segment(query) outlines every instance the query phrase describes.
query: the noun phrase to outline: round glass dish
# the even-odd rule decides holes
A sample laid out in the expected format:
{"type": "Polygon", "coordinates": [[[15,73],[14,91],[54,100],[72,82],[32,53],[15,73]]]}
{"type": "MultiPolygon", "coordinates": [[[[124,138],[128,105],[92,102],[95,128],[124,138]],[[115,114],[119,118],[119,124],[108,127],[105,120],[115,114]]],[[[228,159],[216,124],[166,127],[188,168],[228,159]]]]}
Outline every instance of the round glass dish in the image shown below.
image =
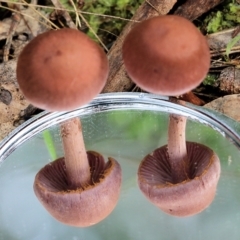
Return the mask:
{"type": "Polygon", "coordinates": [[[40,240],[45,239],[70,240],[121,240],[126,239],[137,240],[141,239],[152,240],[170,240],[174,239],[183,240],[213,239],[224,240],[229,238],[234,239],[240,239],[240,193],[239,189],[240,181],[240,124],[222,115],[206,109],[187,104],[183,106],[169,102],[167,98],[149,94],[128,93],[102,94],[86,106],[70,112],[42,113],[22,125],[0,143],[0,239],[9,240],[40,240]],[[102,153],[106,158],[110,156],[116,159],[122,165],[123,179],[120,198],[116,207],[109,217],[98,224],[88,228],[77,228],[64,225],[52,218],[38,201],[33,192],[33,184],[36,173],[45,165],[57,157],[63,156],[63,152],[59,129],[59,123],[74,117],[80,117],[82,122],[84,137],[87,150],[93,150],[102,153]],[[187,140],[205,144],[217,153],[221,162],[221,175],[214,201],[206,210],[195,216],[184,218],[169,216],[148,202],[139,189],[137,183],[137,169],[143,157],[155,149],[167,143],[167,135],[168,119],[170,113],[188,116],[186,135],[187,140]]]}

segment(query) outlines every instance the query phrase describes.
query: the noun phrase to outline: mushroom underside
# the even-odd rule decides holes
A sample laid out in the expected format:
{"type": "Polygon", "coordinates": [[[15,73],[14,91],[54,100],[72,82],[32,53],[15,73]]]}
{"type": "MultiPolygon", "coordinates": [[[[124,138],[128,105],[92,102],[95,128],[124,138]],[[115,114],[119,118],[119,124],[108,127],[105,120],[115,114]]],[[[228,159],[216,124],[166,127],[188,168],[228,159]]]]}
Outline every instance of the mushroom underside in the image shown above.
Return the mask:
{"type": "Polygon", "coordinates": [[[64,158],[60,158],[42,168],[35,177],[34,186],[34,190],[36,195],[39,200],[52,216],[61,222],[69,225],[81,227],[89,226],[95,224],[103,219],[110,214],[116,205],[120,194],[121,178],[121,168],[117,161],[111,158],[105,163],[104,158],[98,153],[89,151],[87,154],[89,162],[91,174],[91,179],[88,186],[84,188],[69,189],[65,165],[64,158]]]}
{"type": "Polygon", "coordinates": [[[220,176],[220,162],[218,157],[210,148],[198,143],[188,142],[186,143],[188,155],[188,178],[182,182],[174,183],[171,174],[171,168],[168,159],[168,150],[166,145],[157,149],[151,154],[147,155],[140,164],[138,172],[138,183],[141,190],[148,199],[166,213],[177,216],[189,216],[200,212],[210,205],[215,196],[217,184],[220,176]]]}

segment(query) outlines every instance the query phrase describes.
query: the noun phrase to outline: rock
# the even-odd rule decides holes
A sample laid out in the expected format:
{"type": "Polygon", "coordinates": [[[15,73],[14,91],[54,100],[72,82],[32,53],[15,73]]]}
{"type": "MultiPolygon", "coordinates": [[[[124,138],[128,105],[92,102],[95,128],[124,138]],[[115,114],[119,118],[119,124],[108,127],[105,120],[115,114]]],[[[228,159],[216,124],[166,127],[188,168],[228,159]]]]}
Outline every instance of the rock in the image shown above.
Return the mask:
{"type": "Polygon", "coordinates": [[[221,98],[219,98],[203,106],[205,107],[216,111],[222,113],[227,116],[239,122],[240,122],[240,94],[235,94],[231,95],[227,95],[221,98]]]}
{"type": "Polygon", "coordinates": [[[228,94],[239,94],[240,92],[240,69],[233,67],[228,67],[222,70],[219,78],[218,81],[220,85],[220,90],[227,93],[228,94]]]}
{"type": "Polygon", "coordinates": [[[22,111],[28,107],[29,103],[24,97],[20,90],[19,89],[14,82],[10,81],[8,82],[4,82],[4,83],[0,81],[0,134],[0,141],[5,137],[13,130],[16,128],[15,124],[19,119],[21,111],[22,111]]]}

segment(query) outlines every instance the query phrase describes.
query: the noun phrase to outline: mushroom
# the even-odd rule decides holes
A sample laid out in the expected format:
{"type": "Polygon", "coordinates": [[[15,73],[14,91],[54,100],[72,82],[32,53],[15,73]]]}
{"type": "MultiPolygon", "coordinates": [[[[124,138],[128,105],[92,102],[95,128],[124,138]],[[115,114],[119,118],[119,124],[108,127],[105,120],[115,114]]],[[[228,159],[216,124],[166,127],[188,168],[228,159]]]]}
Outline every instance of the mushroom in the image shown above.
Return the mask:
{"type": "Polygon", "coordinates": [[[99,222],[108,216],[116,206],[120,194],[121,176],[121,168],[118,162],[111,157],[106,164],[102,155],[96,152],[90,151],[86,153],[82,133],[80,122],[77,117],[72,120],[66,121],[61,127],[62,138],[64,146],[65,156],[56,160],[42,168],[36,175],[34,183],[34,191],[39,200],[52,216],[61,222],[71,226],[84,227],[90,226],[99,222]]]}
{"type": "Polygon", "coordinates": [[[155,17],[141,22],[135,25],[135,26],[126,37],[124,42],[122,51],[124,63],[128,74],[133,81],[140,87],[149,92],[164,95],[174,96],[183,94],[198,86],[204,79],[208,71],[210,63],[210,55],[208,45],[206,39],[191,22],[182,17],[171,15],[155,17]]]}
{"type": "Polygon", "coordinates": [[[64,28],[59,30],[49,31],[39,35],[27,44],[19,56],[17,66],[17,79],[20,87],[25,97],[34,105],[39,108],[51,111],[64,111],[74,109],[87,103],[95,97],[102,89],[105,85],[109,70],[107,57],[104,52],[96,43],[83,33],[77,30],[64,28]]]}
{"type": "MultiPolygon", "coordinates": [[[[149,19],[138,24],[132,29],[126,38],[123,45],[123,58],[127,72],[134,82],[144,89],[151,92],[160,94],[173,96],[187,92],[198,85],[204,78],[208,71],[210,60],[210,55],[206,40],[190,21],[178,16],[169,15],[167,16],[160,16],[149,19]]],[[[214,198],[218,181],[220,176],[220,162],[218,156],[210,148],[199,143],[185,141],[185,130],[187,117],[174,114],[170,114],[168,132],[168,144],[157,149],[143,159],[138,170],[138,185],[145,196],[154,204],[167,213],[176,216],[190,216],[200,212],[210,205],[214,198]]],[[[181,104],[181,100],[169,99],[181,104]]]]}
{"type": "MultiPolygon", "coordinates": [[[[71,110],[88,102],[101,91],[106,81],[108,74],[108,61],[105,53],[97,44],[84,34],[77,30],[71,29],[61,29],[43,33],[32,40],[29,44],[25,46],[18,59],[17,68],[17,78],[20,87],[27,99],[37,107],[51,111],[67,110],[71,110]]],[[[73,118],[61,124],[61,132],[64,150],[64,157],[58,159],[48,164],[37,173],[34,183],[34,192],[39,200],[51,215],[59,221],[68,225],[80,227],[86,227],[97,223],[102,220],[110,214],[116,205],[120,194],[121,178],[121,168],[118,162],[112,158],[105,162],[103,156],[99,153],[92,151],[86,152],[82,132],[81,121],[77,118],[73,118]]]]}
{"type": "Polygon", "coordinates": [[[163,211],[171,215],[182,217],[194,215],[201,212],[209,206],[213,200],[215,196],[217,184],[220,176],[220,162],[218,156],[213,151],[213,150],[202,144],[194,142],[185,142],[185,135],[186,117],[172,114],[170,116],[168,131],[168,144],[157,149],[143,159],[138,170],[138,183],[141,190],[146,197],[163,211]]]}

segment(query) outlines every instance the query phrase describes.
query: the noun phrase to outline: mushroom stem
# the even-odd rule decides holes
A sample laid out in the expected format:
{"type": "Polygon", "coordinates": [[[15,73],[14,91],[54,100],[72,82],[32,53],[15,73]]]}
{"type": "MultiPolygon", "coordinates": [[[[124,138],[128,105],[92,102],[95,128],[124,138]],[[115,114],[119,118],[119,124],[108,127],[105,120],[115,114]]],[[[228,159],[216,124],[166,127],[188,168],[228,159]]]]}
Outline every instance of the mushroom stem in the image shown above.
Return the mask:
{"type": "Polygon", "coordinates": [[[82,187],[83,188],[88,185],[89,185],[91,173],[90,175],[90,169],[85,147],[84,141],[82,133],[82,128],[81,123],[79,118],[74,118],[64,122],[61,126],[61,132],[64,150],[65,158],[65,162],[66,170],[68,178],[68,183],[70,188],[75,189],[82,187]]]}
{"type": "Polygon", "coordinates": [[[171,114],[169,118],[168,137],[168,149],[169,161],[171,168],[173,183],[179,183],[184,181],[188,179],[188,160],[186,144],[185,133],[187,118],[188,117],[172,114],[171,114]]]}

